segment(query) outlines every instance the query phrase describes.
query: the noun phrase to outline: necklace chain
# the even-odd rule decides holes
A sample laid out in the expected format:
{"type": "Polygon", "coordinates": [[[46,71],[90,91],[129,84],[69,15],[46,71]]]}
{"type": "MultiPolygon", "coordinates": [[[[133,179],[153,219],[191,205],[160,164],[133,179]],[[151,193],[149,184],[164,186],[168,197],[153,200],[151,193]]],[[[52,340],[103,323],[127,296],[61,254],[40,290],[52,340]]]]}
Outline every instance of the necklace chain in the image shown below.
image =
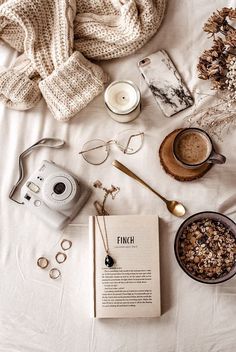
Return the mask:
{"type": "Polygon", "coordinates": [[[103,216],[102,215],[103,221],[105,235],[105,239],[101,228],[100,222],[99,224],[98,218],[99,217],[95,216],[99,229],[101,237],[102,237],[103,245],[106,253],[109,254],[109,250],[108,239],[107,230],[105,221],[105,217],[103,216]]]}

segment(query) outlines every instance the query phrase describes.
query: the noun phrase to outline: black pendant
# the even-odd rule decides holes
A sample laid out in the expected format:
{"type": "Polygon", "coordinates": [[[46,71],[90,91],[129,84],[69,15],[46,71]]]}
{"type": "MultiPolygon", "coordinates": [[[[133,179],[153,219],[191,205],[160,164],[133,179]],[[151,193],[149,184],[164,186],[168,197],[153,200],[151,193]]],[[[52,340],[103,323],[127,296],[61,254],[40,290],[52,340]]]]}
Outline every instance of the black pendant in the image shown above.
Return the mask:
{"type": "Polygon", "coordinates": [[[105,265],[108,267],[112,267],[114,263],[114,261],[112,257],[108,255],[105,257],[105,265]]]}

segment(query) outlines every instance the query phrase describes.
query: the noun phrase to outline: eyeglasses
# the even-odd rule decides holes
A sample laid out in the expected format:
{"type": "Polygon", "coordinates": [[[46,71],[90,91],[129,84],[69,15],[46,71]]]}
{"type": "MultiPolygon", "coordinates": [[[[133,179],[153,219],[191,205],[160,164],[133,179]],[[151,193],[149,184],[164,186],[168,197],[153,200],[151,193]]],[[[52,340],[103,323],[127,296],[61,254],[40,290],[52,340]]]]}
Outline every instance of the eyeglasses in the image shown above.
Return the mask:
{"type": "Polygon", "coordinates": [[[143,145],[144,133],[133,129],[129,129],[121,132],[118,134],[117,138],[110,140],[106,142],[102,140],[98,139],[91,140],[85,143],[83,147],[81,152],[79,152],[88,163],[95,165],[99,165],[106,161],[109,155],[110,151],[110,146],[115,145],[125,154],[131,155],[139,151],[143,145]]]}

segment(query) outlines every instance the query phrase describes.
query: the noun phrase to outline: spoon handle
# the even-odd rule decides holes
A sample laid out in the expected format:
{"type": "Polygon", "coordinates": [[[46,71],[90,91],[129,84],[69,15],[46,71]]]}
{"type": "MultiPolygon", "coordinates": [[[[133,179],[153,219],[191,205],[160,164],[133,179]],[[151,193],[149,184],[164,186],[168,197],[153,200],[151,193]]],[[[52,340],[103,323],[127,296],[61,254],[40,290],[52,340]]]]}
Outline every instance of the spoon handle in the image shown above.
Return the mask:
{"type": "Polygon", "coordinates": [[[147,188],[160,198],[167,204],[168,201],[150,186],[144,181],[129,169],[124,165],[118,161],[116,160],[115,159],[112,163],[112,165],[138,182],[147,188]]]}

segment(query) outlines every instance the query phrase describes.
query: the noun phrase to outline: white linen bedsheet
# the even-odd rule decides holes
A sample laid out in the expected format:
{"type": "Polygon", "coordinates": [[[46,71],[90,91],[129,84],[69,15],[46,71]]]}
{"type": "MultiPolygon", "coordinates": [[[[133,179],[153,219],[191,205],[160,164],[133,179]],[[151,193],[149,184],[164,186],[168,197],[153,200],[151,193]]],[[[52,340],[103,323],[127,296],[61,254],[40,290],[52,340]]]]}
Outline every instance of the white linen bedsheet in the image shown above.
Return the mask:
{"type": "MultiPolygon", "coordinates": [[[[158,159],[158,149],[163,138],[174,129],[184,126],[184,119],[192,110],[187,110],[170,119],[163,117],[137,68],[137,61],[146,55],[164,48],[171,56],[192,93],[199,107],[210,105],[213,100],[211,96],[200,101],[199,91],[212,93],[209,84],[197,78],[196,66],[199,55],[212,44],[201,28],[212,12],[225,6],[235,7],[236,1],[210,0],[169,0],[166,14],[162,26],[154,38],[137,53],[128,57],[101,63],[112,79],[131,79],[141,88],[143,100],[141,117],[126,126],[115,122],[107,114],[104,108],[103,95],[99,96],[73,120],[67,124],[60,123],[53,119],[43,101],[30,111],[24,112],[10,110],[0,105],[0,141],[1,155],[0,162],[1,178],[0,275],[0,352],[185,352],[231,352],[235,352],[236,338],[236,278],[217,286],[201,284],[190,279],[179,267],[175,259],[173,247],[175,233],[182,220],[170,215],[161,201],[148,191],[110,165],[112,160],[116,158],[127,165],[168,198],[181,200],[188,208],[188,215],[205,210],[217,210],[222,202],[235,193],[236,151],[235,131],[225,136],[223,143],[216,142],[219,151],[227,156],[227,164],[215,166],[200,180],[188,183],[178,182],[164,172],[158,159]],[[91,199],[73,223],[79,226],[70,226],[62,233],[51,230],[22,206],[15,204],[8,199],[8,194],[17,177],[17,155],[41,137],[57,137],[66,140],[68,147],[62,150],[41,149],[30,155],[26,160],[28,174],[34,171],[44,159],[52,160],[83,178],[90,184],[99,179],[107,186],[113,184],[122,188],[115,201],[109,200],[107,206],[113,214],[158,214],[161,219],[160,240],[161,252],[162,317],[157,319],[115,319],[95,320],[89,316],[90,306],[89,298],[90,292],[89,273],[88,215],[96,213],[92,204],[94,199],[102,197],[102,192],[96,189],[91,199]],[[145,132],[145,142],[141,151],[133,156],[125,156],[113,147],[107,161],[100,166],[93,166],[86,163],[78,152],[87,140],[97,138],[111,139],[117,132],[133,126],[145,132]],[[36,264],[37,258],[45,254],[51,261],[51,267],[56,264],[54,258],[62,238],[70,238],[73,243],[66,262],[61,265],[62,279],[53,281],[48,276],[48,270],[40,270],[36,264]]],[[[2,42],[0,48],[0,65],[10,66],[17,54],[2,42]]]]}

